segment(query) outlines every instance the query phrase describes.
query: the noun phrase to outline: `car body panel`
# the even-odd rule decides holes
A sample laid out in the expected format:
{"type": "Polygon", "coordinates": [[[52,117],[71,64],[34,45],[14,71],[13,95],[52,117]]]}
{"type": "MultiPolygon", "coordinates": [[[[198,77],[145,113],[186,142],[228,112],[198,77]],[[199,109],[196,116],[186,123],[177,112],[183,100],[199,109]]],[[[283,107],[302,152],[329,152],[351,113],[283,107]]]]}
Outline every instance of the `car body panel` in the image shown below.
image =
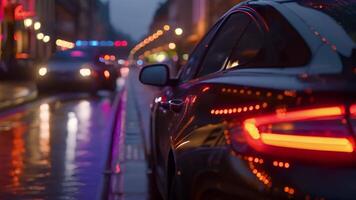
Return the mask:
{"type": "MultiPolygon", "coordinates": [[[[347,108],[356,102],[355,74],[350,73],[347,67],[356,65],[355,58],[345,58],[336,50],[316,36],[311,28],[304,23],[302,19],[283,5],[294,1],[250,1],[240,4],[229,11],[223,18],[246,5],[270,5],[277,9],[294,27],[302,36],[310,48],[311,60],[305,66],[293,67],[244,68],[229,70],[224,69],[208,75],[175,85],[165,87],[153,103],[151,119],[151,134],[152,160],[159,188],[164,197],[168,197],[173,178],[176,183],[175,191],[181,199],[284,199],[292,198],[303,199],[348,199],[356,195],[355,181],[356,169],[356,158],[354,153],[348,154],[330,152],[326,153],[310,152],[302,152],[298,158],[290,157],[282,152],[277,155],[271,155],[254,150],[244,139],[239,143],[230,142],[232,135],[243,132],[242,122],[248,118],[269,114],[311,108],[335,105],[341,105],[347,108]],[[172,100],[182,102],[181,110],[171,110],[169,104],[172,100]],[[241,111],[236,113],[233,109],[241,111]]],[[[355,134],[348,114],[342,116],[344,122],[342,128],[350,132],[354,142],[355,134]]]]}

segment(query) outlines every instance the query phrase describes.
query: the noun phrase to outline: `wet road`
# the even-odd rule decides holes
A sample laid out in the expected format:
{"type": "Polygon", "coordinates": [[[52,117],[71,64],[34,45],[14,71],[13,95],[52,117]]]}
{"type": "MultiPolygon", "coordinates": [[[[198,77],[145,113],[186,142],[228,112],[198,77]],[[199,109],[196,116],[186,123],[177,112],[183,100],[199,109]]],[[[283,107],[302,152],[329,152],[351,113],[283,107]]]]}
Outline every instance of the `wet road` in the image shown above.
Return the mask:
{"type": "Polygon", "coordinates": [[[111,136],[111,124],[113,120],[113,98],[109,96],[94,97],[62,96],[58,97],[43,98],[35,102],[4,114],[0,114],[0,199],[100,199],[103,189],[104,173],[111,136]]]}

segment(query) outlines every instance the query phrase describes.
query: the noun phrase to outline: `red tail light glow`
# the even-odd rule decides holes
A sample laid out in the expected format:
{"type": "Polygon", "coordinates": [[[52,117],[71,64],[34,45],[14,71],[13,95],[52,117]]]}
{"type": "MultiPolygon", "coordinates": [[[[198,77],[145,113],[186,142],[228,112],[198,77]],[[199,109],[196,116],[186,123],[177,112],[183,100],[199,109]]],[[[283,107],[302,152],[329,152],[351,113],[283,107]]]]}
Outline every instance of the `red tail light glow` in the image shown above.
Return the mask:
{"type": "Polygon", "coordinates": [[[350,107],[350,111],[351,115],[356,115],[356,104],[355,104],[350,107]]]}
{"type": "Polygon", "coordinates": [[[272,134],[270,133],[266,134],[262,133],[261,137],[262,143],[273,146],[291,148],[311,150],[325,151],[344,152],[353,152],[353,147],[350,141],[346,138],[321,137],[309,136],[298,136],[292,135],[272,134]]]}
{"type": "Polygon", "coordinates": [[[107,79],[111,78],[110,77],[110,72],[107,70],[105,70],[104,73],[104,77],[107,79]]]}
{"type": "MultiPolygon", "coordinates": [[[[345,113],[345,110],[343,106],[334,106],[332,107],[328,107],[302,110],[298,111],[284,112],[280,112],[276,114],[258,117],[245,120],[244,125],[245,132],[250,139],[248,140],[251,145],[256,147],[256,145],[260,147],[267,146],[287,148],[318,151],[339,152],[350,153],[354,151],[353,143],[351,141],[350,137],[342,131],[333,127],[324,127],[329,121],[323,122],[319,120],[332,120],[339,121],[345,113]],[[273,130],[272,126],[276,126],[279,127],[278,133],[273,130]],[[309,125],[308,123],[315,123],[314,126],[309,125]],[[314,127],[317,130],[313,130],[314,127]]],[[[353,107],[356,114],[356,106],[353,107]]]]}

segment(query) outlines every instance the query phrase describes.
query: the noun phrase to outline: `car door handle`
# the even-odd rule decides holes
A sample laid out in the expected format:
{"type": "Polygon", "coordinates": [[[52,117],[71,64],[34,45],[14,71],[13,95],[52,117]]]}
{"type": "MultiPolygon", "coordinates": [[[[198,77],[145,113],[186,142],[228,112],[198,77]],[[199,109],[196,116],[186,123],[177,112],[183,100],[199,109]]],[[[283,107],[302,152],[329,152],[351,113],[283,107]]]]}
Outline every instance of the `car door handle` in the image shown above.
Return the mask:
{"type": "Polygon", "coordinates": [[[176,112],[180,112],[182,109],[184,105],[184,101],[180,99],[173,99],[175,100],[171,100],[168,102],[170,107],[170,110],[176,112]]]}

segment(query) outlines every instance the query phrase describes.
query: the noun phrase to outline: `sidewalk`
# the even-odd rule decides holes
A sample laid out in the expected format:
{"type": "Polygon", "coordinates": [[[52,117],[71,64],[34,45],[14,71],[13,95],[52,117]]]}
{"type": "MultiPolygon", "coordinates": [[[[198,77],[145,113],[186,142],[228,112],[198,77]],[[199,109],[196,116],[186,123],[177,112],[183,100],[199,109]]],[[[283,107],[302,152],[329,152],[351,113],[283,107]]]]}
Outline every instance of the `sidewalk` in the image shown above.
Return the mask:
{"type": "Polygon", "coordinates": [[[151,104],[156,96],[157,96],[160,90],[160,88],[152,86],[142,85],[144,84],[140,83],[138,79],[139,75],[139,70],[141,69],[134,68],[130,70],[129,84],[131,85],[134,92],[133,94],[135,97],[134,99],[137,106],[139,118],[142,124],[143,133],[146,151],[150,152],[151,147],[149,142],[150,138],[149,133],[150,124],[151,104]]]}
{"type": "Polygon", "coordinates": [[[0,81],[0,110],[2,110],[10,107],[15,106],[34,99],[37,97],[37,92],[35,84],[31,82],[16,82],[4,81],[0,81]]]}
{"type": "Polygon", "coordinates": [[[147,166],[144,153],[144,146],[140,121],[138,117],[138,113],[133,94],[133,89],[131,85],[127,83],[122,99],[121,103],[118,110],[119,114],[117,121],[120,125],[116,129],[114,140],[112,156],[113,155],[111,166],[112,172],[110,179],[110,187],[108,196],[110,200],[122,199],[129,200],[143,200],[149,197],[147,173],[147,166]]]}
{"type": "Polygon", "coordinates": [[[112,155],[111,168],[110,183],[108,199],[113,200],[120,199],[131,200],[138,200],[153,199],[155,194],[151,194],[152,189],[150,183],[147,162],[145,158],[145,151],[149,151],[149,127],[150,105],[155,94],[156,94],[159,89],[142,85],[138,80],[138,69],[131,69],[129,76],[126,79],[126,84],[122,98],[118,109],[117,126],[114,134],[112,155]]]}

